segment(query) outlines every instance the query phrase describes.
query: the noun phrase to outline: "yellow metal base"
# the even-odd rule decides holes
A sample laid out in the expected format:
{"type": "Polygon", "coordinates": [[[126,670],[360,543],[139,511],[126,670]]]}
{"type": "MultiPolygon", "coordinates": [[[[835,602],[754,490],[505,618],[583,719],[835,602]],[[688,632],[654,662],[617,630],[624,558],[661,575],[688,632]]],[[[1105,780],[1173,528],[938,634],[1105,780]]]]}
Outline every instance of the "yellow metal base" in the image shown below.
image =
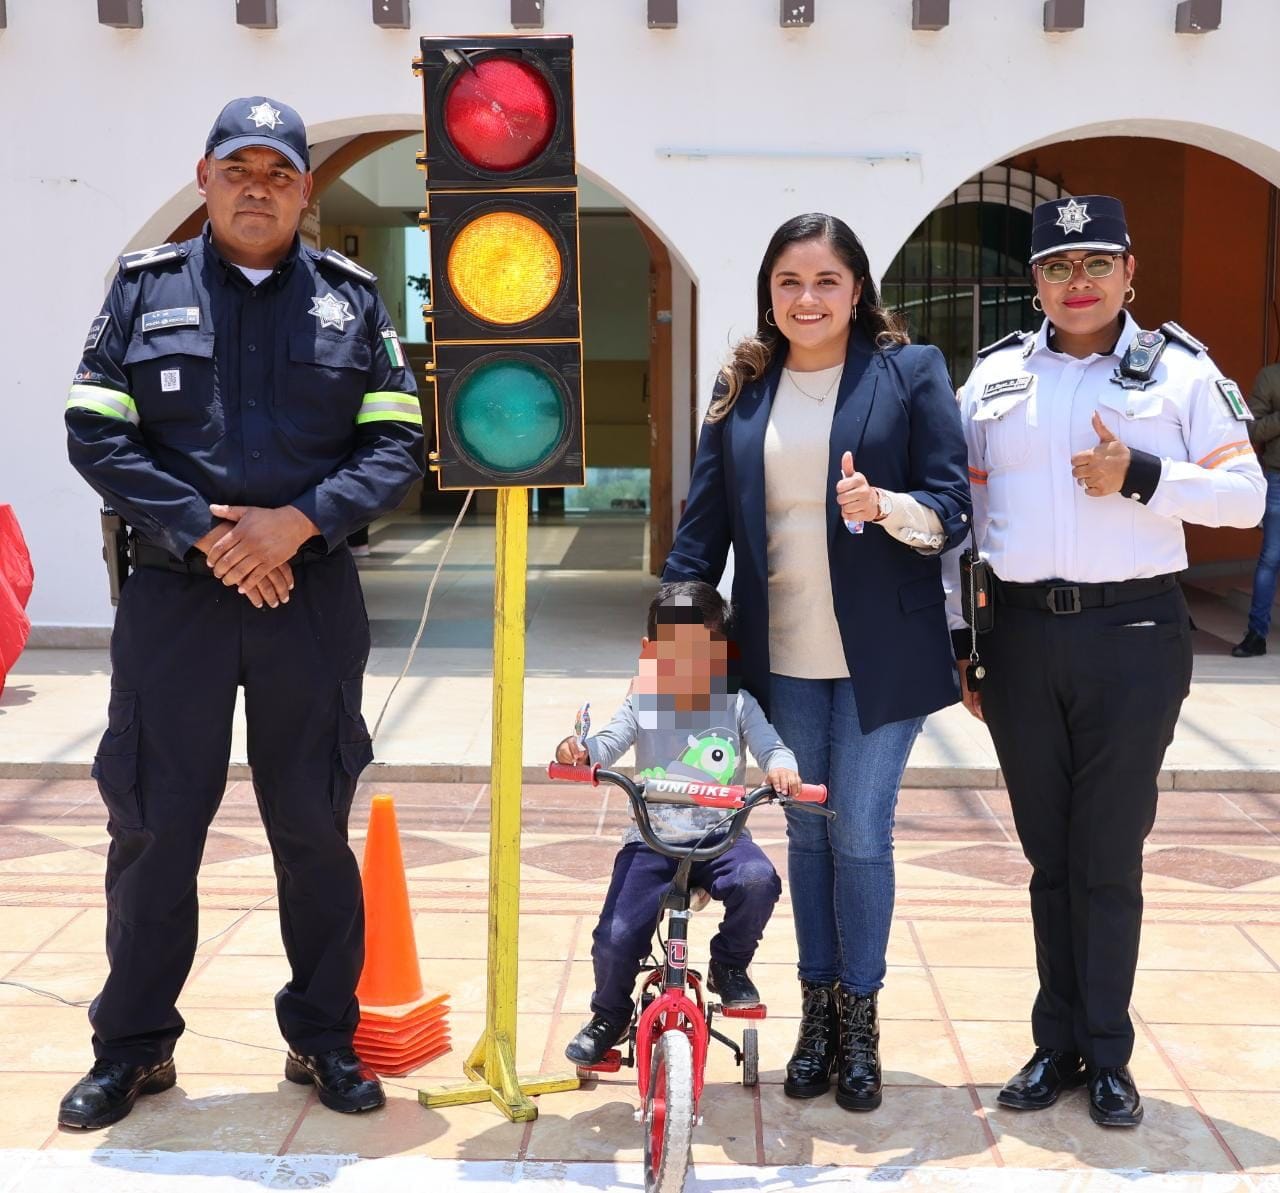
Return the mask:
{"type": "Polygon", "coordinates": [[[512,1121],[521,1122],[533,1121],[538,1116],[538,1108],[531,1098],[540,1094],[569,1091],[580,1087],[577,1075],[520,1077],[516,1074],[512,1044],[504,1034],[483,1035],[463,1067],[470,1082],[425,1088],[419,1092],[419,1103],[425,1107],[434,1108],[491,1101],[512,1121]]]}

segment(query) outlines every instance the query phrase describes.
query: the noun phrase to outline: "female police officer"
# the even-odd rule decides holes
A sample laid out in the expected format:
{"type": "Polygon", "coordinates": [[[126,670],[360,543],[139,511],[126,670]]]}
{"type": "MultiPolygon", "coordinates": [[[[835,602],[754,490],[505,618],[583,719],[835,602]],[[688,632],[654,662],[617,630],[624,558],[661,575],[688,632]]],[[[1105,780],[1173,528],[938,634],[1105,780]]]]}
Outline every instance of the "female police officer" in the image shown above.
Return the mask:
{"type": "MultiPolygon", "coordinates": [[[[1027,1111],[1051,1105],[1063,1089],[1088,1082],[1091,1118],[1104,1126],[1136,1126],[1143,1112],[1127,1065],[1135,1039],[1127,1010],[1136,967],[1142,907],[1142,845],[1155,817],[1158,773],[1190,683],[1191,655],[1188,614],[1174,574],[1187,566],[1182,523],[1251,527],[1263,513],[1264,482],[1244,426],[1250,416],[1235,384],[1223,378],[1199,342],[1174,324],[1143,332],[1123,305],[1133,299],[1134,262],[1121,201],[1103,195],[1040,203],[1034,211],[1031,261],[1043,324],[1036,336],[1015,333],[984,351],[959,396],[969,455],[976,544],[993,570],[994,626],[976,642],[981,662],[968,664],[973,644],[967,630],[954,635],[967,707],[990,726],[1025,854],[1033,867],[1030,893],[1040,987],[1031,1016],[1036,1053],[999,1093],[1000,1106],[1027,1111]]],[[[957,568],[952,558],[953,626],[959,629],[957,568]]]]}

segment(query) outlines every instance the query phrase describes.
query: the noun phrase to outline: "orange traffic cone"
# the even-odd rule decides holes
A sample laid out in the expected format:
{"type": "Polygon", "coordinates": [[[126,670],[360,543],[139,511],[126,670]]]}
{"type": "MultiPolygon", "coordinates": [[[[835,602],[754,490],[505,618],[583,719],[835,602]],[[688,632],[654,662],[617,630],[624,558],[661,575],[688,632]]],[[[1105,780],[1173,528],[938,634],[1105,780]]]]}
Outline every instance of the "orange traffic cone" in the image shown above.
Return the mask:
{"type": "Polygon", "coordinates": [[[450,1049],[447,994],[424,996],[393,799],[390,795],[374,795],[362,869],[365,910],[365,963],[356,992],[362,1011],[353,1042],[357,1051],[380,1075],[403,1075],[450,1049]]]}

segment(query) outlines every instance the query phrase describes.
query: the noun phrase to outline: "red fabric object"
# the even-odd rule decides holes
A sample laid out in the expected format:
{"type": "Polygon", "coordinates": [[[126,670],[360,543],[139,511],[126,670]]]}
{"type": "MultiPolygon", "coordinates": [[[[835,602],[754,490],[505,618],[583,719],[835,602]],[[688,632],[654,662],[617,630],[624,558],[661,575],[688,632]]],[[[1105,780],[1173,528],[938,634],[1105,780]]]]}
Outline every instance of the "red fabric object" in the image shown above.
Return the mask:
{"type": "Polygon", "coordinates": [[[0,505],[0,689],[2,691],[4,678],[24,649],[30,633],[30,620],[24,610],[33,588],[34,574],[27,546],[11,505],[0,505]]]}

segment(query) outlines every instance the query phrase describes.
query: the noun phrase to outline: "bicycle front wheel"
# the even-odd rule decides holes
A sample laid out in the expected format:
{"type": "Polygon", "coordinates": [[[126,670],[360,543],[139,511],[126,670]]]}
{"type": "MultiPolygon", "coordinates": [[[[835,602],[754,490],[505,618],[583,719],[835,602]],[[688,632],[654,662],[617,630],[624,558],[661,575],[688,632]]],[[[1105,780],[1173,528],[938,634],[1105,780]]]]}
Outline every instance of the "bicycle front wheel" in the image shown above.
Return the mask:
{"type": "Polygon", "coordinates": [[[654,1048],[649,1087],[644,1106],[643,1120],[645,1135],[645,1193],[682,1193],[689,1166],[694,1116],[692,1047],[688,1036],[681,1030],[667,1030],[654,1048]]]}

